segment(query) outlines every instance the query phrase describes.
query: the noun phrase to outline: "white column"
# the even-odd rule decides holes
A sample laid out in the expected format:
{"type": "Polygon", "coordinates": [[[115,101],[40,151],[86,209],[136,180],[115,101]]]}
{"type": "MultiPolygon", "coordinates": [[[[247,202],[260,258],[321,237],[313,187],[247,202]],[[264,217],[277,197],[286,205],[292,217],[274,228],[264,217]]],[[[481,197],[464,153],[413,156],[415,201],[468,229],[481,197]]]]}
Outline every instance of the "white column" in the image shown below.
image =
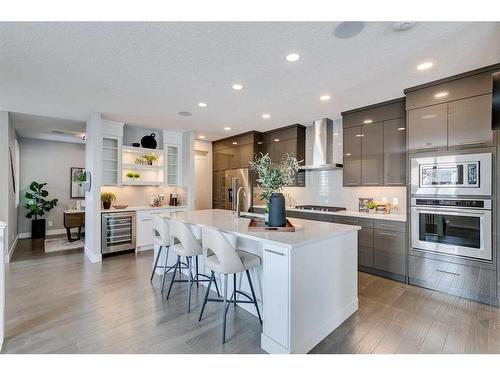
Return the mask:
{"type": "Polygon", "coordinates": [[[4,233],[6,225],[0,221],[0,283],[0,349],[1,351],[4,339],[5,331],[5,273],[4,252],[4,233]]]}

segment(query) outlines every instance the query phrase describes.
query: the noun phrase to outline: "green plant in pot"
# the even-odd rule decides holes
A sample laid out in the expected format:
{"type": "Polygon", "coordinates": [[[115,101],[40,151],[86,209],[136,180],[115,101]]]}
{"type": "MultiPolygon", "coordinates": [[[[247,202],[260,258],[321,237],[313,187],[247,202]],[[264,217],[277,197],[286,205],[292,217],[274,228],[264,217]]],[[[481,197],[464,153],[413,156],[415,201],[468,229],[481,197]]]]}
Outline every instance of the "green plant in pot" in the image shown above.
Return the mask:
{"type": "Polygon", "coordinates": [[[375,202],[371,201],[370,201],[366,203],[366,207],[368,208],[370,213],[375,213],[375,208],[376,210],[377,204],[375,202]]]}
{"type": "Polygon", "coordinates": [[[29,191],[25,192],[26,203],[24,207],[29,211],[25,216],[31,220],[31,238],[36,239],[45,238],[46,232],[46,219],[41,217],[57,205],[58,199],[46,200],[45,198],[49,195],[48,191],[42,188],[48,183],[38,183],[34,181],[30,184],[29,191]]]}
{"type": "Polygon", "coordinates": [[[116,197],[114,193],[108,192],[102,192],[101,195],[101,201],[103,205],[104,209],[110,209],[112,201],[116,201],[116,197]]]}
{"type": "Polygon", "coordinates": [[[261,154],[256,157],[254,161],[250,162],[251,168],[258,174],[257,183],[262,191],[260,197],[266,204],[267,219],[266,222],[270,227],[282,227],[286,225],[286,209],[284,196],[281,192],[285,186],[293,184],[295,175],[298,171],[300,162],[292,154],[286,153],[279,164],[274,164],[268,154],[261,154]]]}

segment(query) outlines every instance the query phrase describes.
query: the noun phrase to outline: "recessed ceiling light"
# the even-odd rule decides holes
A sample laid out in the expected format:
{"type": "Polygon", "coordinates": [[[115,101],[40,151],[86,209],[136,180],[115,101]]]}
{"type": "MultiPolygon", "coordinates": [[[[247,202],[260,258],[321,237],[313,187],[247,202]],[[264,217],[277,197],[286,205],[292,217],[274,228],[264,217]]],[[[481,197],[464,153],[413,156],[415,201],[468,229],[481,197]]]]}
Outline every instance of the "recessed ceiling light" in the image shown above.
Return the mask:
{"type": "Polygon", "coordinates": [[[225,132],[226,131],[230,131],[231,129],[231,127],[224,127],[225,132]]]}
{"type": "Polygon", "coordinates": [[[207,103],[203,102],[199,102],[198,105],[200,107],[207,107],[207,103]]]}
{"type": "Polygon", "coordinates": [[[329,95],[322,95],[321,97],[320,95],[320,100],[322,101],[326,101],[330,100],[331,96],[329,95]]]}
{"type": "Polygon", "coordinates": [[[292,53],[286,56],[286,60],[290,62],[294,62],[300,59],[300,55],[296,53],[292,53]]]}
{"type": "Polygon", "coordinates": [[[269,114],[262,114],[262,118],[264,119],[268,119],[272,116],[269,114]]]}
{"type": "Polygon", "coordinates": [[[369,124],[373,122],[373,120],[371,119],[367,119],[362,122],[365,124],[369,124]]]}
{"type": "Polygon", "coordinates": [[[276,142],[279,142],[281,140],[277,138],[273,140],[276,142]]]}
{"type": "Polygon", "coordinates": [[[243,85],[239,84],[233,84],[232,87],[234,90],[241,90],[243,89],[243,85]]]}
{"type": "Polygon", "coordinates": [[[400,127],[396,129],[399,131],[405,130],[405,127],[400,127]]]}
{"type": "Polygon", "coordinates": [[[430,68],[433,66],[433,62],[426,62],[422,63],[417,66],[417,70],[421,70],[420,71],[429,69],[430,68]]]}
{"type": "Polygon", "coordinates": [[[191,112],[185,111],[181,111],[177,113],[179,114],[177,115],[186,117],[188,116],[191,116],[192,114],[191,112]]]}
{"type": "Polygon", "coordinates": [[[201,139],[205,139],[205,136],[203,135],[201,135],[197,138],[201,139]]]}
{"type": "Polygon", "coordinates": [[[449,95],[449,93],[447,92],[442,91],[444,92],[439,92],[434,95],[435,98],[440,99],[438,98],[443,98],[449,95]]]}

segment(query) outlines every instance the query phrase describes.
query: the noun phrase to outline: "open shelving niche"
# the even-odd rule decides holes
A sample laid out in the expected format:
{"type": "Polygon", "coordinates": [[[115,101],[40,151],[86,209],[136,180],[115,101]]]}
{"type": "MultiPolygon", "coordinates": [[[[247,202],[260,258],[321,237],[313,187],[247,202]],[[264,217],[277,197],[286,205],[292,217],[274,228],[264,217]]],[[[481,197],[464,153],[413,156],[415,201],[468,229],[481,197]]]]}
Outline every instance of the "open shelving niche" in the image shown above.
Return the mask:
{"type": "Polygon", "coordinates": [[[151,149],[139,147],[122,146],[122,185],[144,186],[159,185],[163,185],[165,181],[164,174],[165,151],[161,149],[151,149]],[[149,153],[154,153],[159,158],[151,165],[136,164],[135,160],[149,153]],[[126,174],[130,172],[141,174],[139,179],[130,179],[126,174]]]}

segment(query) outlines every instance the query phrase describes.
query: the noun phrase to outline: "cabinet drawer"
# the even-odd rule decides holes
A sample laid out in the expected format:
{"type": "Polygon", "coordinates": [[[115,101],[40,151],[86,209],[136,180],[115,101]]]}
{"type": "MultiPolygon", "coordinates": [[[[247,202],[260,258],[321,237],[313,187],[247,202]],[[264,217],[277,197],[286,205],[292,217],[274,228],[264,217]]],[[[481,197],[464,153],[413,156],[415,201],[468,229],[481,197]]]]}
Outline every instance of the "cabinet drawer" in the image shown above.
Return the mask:
{"type": "Polygon", "coordinates": [[[409,257],[409,282],[414,285],[420,286],[465,298],[474,300],[485,303],[498,305],[496,281],[496,275],[495,271],[482,268],[411,255],[409,257]]]}
{"type": "Polygon", "coordinates": [[[333,216],[333,222],[335,223],[351,225],[356,225],[360,226],[364,228],[373,228],[373,219],[362,218],[346,216],[333,216]]]}
{"type": "Polygon", "coordinates": [[[398,232],[383,230],[375,230],[374,235],[374,268],[391,273],[402,275],[405,275],[406,236],[398,232]]]}
{"type": "Polygon", "coordinates": [[[406,222],[402,222],[387,220],[374,220],[374,227],[375,229],[391,231],[402,232],[406,232],[406,222]]]}
{"type": "Polygon", "coordinates": [[[373,229],[369,228],[362,228],[362,229],[358,231],[358,246],[363,247],[373,248],[373,229]]]}
{"type": "Polygon", "coordinates": [[[332,216],[327,214],[323,214],[307,212],[299,212],[295,211],[292,216],[298,218],[302,219],[320,221],[328,222],[332,222],[332,216]]]}

